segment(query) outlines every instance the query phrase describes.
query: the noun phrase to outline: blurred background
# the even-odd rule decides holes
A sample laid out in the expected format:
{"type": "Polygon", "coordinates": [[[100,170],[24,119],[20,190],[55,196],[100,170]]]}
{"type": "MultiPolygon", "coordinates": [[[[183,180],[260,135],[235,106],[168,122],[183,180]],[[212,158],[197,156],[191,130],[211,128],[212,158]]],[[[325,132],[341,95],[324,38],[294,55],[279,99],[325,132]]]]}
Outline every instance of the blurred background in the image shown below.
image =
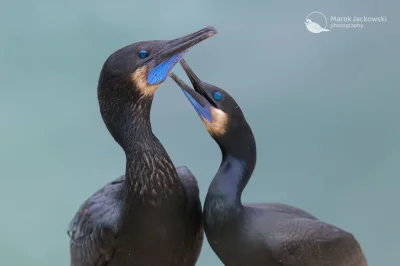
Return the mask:
{"type": "MultiPolygon", "coordinates": [[[[219,30],[219,34],[195,47],[186,56],[187,61],[202,79],[229,91],[240,105],[253,129],[258,145],[258,165],[243,195],[243,202],[282,202],[305,209],[318,217],[353,233],[360,242],[371,265],[398,265],[400,242],[399,183],[400,166],[399,43],[399,4],[394,1],[298,1],[239,1],[225,0],[119,1],[0,0],[0,179],[0,265],[69,266],[69,241],[67,227],[81,203],[106,183],[124,173],[125,155],[106,130],[100,115],[97,99],[97,80],[102,64],[112,52],[130,43],[142,40],[175,38],[213,24],[219,30]],[[387,23],[366,23],[362,29],[333,29],[328,33],[312,34],[304,26],[305,17],[312,11],[321,11],[328,16],[387,16],[387,23]]],[[[210,137],[195,112],[176,85],[169,78],[158,90],[152,110],[153,129],[169,153],[175,164],[187,165],[198,178],[202,200],[221,160],[219,149],[210,137]]],[[[205,242],[198,265],[223,265],[205,242]]],[[[178,65],[174,71],[183,78],[183,72],[178,65]]]]}

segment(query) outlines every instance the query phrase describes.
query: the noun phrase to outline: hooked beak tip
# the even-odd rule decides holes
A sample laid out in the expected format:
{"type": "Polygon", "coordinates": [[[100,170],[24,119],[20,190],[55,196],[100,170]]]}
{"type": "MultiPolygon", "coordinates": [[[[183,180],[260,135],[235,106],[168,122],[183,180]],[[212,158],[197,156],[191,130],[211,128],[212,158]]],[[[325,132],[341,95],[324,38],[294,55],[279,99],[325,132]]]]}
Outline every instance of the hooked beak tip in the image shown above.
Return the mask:
{"type": "Polygon", "coordinates": [[[207,32],[207,37],[209,38],[218,33],[216,28],[212,26],[208,26],[210,27],[207,27],[208,33],[207,32]]]}

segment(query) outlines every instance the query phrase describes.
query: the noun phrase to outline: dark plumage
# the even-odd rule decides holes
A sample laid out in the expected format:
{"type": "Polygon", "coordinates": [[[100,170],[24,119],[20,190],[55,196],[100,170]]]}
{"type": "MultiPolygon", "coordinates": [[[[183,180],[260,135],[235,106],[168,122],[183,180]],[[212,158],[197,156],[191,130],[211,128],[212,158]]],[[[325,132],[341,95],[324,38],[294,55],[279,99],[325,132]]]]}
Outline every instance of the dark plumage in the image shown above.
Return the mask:
{"type": "Polygon", "coordinates": [[[150,121],[150,111],[155,91],[166,78],[169,72],[189,48],[215,34],[215,28],[209,27],[190,35],[170,41],[149,41],[134,43],[115,52],[106,61],[101,71],[98,86],[98,98],[102,117],[110,133],[126,154],[126,171],[125,175],[108,184],[83,203],[70,225],[69,232],[70,238],[71,266],[157,266],[161,265],[178,266],[190,266],[195,265],[202,246],[203,234],[198,186],[195,178],[185,166],[175,168],[163,146],[152,132],[150,121]]]}
{"type": "Polygon", "coordinates": [[[173,73],[169,74],[181,88],[200,116],[211,135],[218,144],[222,153],[222,162],[209,188],[204,205],[203,217],[206,236],[212,248],[224,264],[230,266],[279,266],[366,266],[367,262],[359,244],[352,234],[332,225],[323,222],[305,211],[286,205],[277,203],[241,204],[241,194],[250,178],[256,163],[256,143],[250,127],[237,103],[228,93],[219,88],[201,81],[182,59],[181,64],[193,85],[194,91],[173,73]]]}

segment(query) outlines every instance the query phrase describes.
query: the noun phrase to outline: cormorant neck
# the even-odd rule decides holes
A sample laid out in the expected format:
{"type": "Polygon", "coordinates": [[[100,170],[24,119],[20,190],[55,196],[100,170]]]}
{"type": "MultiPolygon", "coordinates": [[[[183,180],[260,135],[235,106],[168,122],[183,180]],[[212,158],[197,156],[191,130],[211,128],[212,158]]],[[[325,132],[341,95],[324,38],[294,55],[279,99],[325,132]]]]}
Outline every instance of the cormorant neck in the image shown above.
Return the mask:
{"type": "Polygon", "coordinates": [[[152,100],[147,97],[143,97],[130,109],[130,113],[127,119],[131,119],[132,123],[125,123],[126,127],[122,136],[123,149],[126,155],[126,187],[128,194],[127,203],[131,203],[133,198],[139,199],[139,202],[155,206],[169,203],[173,199],[181,197],[184,192],[175,168],[168,154],[161,143],[153,133],[151,128],[150,115],[152,100]]]}
{"type": "Polygon", "coordinates": [[[180,197],[184,191],[172,162],[164,148],[152,131],[150,120],[150,113],[153,100],[153,96],[143,95],[139,94],[134,88],[130,89],[116,87],[112,90],[106,90],[107,94],[103,94],[104,90],[101,90],[99,94],[99,100],[102,117],[109,131],[116,141],[122,148],[126,155],[126,171],[125,175],[126,195],[125,201],[130,204],[136,202],[141,202],[146,204],[157,205],[168,202],[171,198],[180,197]],[[139,200],[131,200],[136,197],[139,200]]]}
{"type": "Polygon", "coordinates": [[[118,136],[118,140],[117,141],[123,149],[129,159],[131,154],[136,154],[138,151],[151,149],[151,146],[159,144],[157,140],[152,131],[150,119],[150,115],[153,99],[153,97],[143,96],[139,96],[135,102],[125,104],[122,114],[118,136]]]}
{"type": "MultiPolygon", "coordinates": [[[[130,153],[137,149],[137,145],[145,144],[147,139],[153,135],[150,122],[150,113],[153,100],[153,95],[144,95],[133,85],[128,86],[116,85],[113,84],[112,79],[105,75],[101,75],[98,90],[98,97],[101,115],[106,126],[110,133],[118,144],[119,144],[126,153],[130,153]]],[[[118,83],[122,83],[120,80],[118,83]]]]}
{"type": "Polygon", "coordinates": [[[218,171],[213,180],[208,191],[207,197],[218,198],[222,199],[227,204],[235,208],[241,205],[241,195],[249,180],[250,179],[256,164],[256,144],[253,134],[249,125],[244,120],[244,123],[232,130],[227,132],[223,138],[217,140],[222,153],[222,161],[218,171]]]}

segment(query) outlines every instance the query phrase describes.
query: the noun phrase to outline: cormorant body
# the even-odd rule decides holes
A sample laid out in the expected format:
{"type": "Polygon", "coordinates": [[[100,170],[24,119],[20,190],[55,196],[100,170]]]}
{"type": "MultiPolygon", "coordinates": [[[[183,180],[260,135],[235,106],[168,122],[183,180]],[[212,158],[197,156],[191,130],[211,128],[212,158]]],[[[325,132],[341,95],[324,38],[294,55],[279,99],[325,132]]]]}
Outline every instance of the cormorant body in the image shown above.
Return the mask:
{"type": "Polygon", "coordinates": [[[150,121],[150,111],[155,91],[166,78],[169,72],[191,47],[215,34],[216,30],[212,26],[191,34],[171,41],[147,41],[131,44],[115,52],[106,60],[101,71],[98,86],[98,97],[101,115],[110,133],[126,154],[126,174],[106,185],[83,203],[69,226],[71,262],[71,266],[187,266],[195,265],[202,246],[203,234],[201,211],[197,181],[190,171],[184,166],[175,168],[163,146],[152,132],[150,121]]]}
{"type": "Polygon", "coordinates": [[[201,81],[182,58],[181,64],[193,85],[194,91],[173,73],[169,74],[181,88],[201,118],[210,134],[218,144],[222,153],[222,162],[209,188],[204,205],[203,216],[205,233],[208,241],[214,251],[224,264],[230,266],[362,266],[366,266],[367,262],[359,244],[352,234],[325,222],[302,210],[288,205],[277,203],[242,204],[241,195],[253,172],[256,162],[256,143],[252,132],[240,108],[233,98],[226,92],[219,88],[201,81]]]}

